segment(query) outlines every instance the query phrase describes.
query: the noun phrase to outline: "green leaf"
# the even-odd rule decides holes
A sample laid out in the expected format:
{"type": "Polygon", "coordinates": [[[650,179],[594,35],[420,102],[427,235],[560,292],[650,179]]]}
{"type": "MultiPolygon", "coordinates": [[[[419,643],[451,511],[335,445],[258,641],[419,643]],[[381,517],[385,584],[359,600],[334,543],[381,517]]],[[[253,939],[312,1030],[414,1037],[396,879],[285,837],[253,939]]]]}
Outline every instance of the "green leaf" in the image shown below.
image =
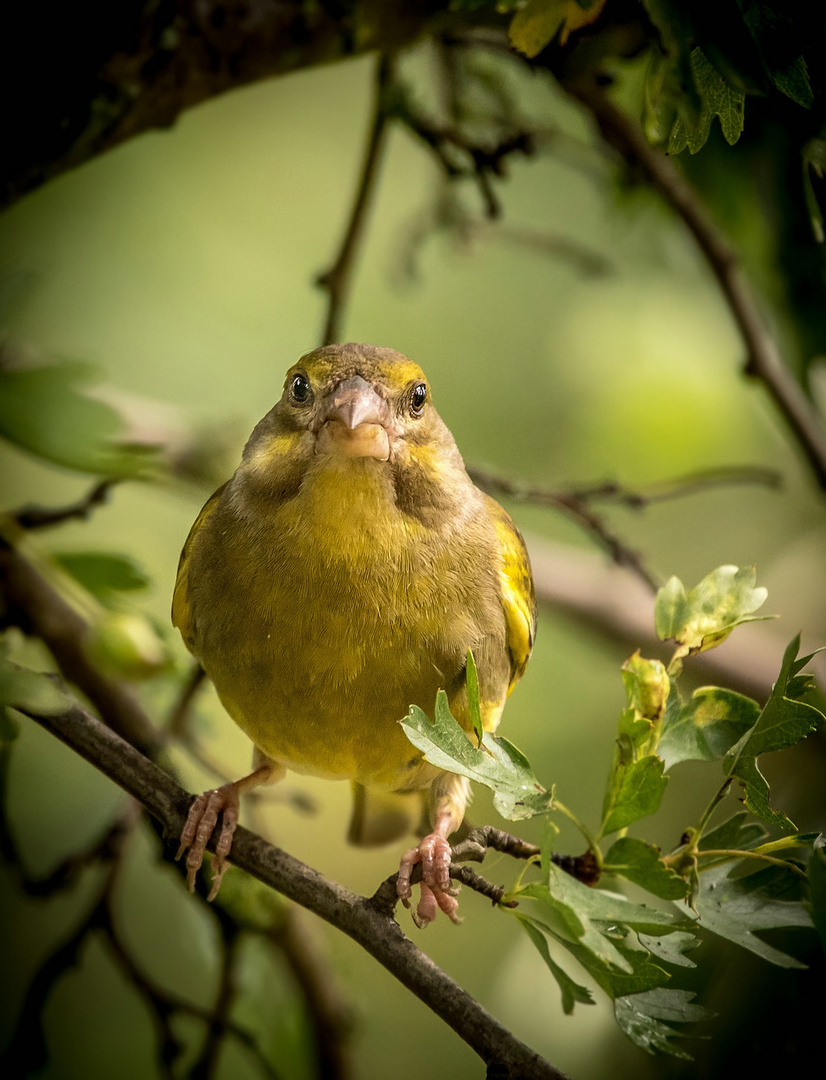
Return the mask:
{"type": "Polygon", "coordinates": [[[774,811],[769,804],[769,786],[757,764],[757,756],[792,746],[818,727],[824,720],[823,715],[816,707],[800,699],[810,690],[811,678],[799,674],[814,654],[797,658],[800,641],[799,634],[789,645],[785,651],[780,674],[767,703],[754,724],[731,749],[723,761],[726,775],[738,780],[743,788],[746,805],[755,815],[767,824],[786,829],[794,829],[794,825],[782,811],[774,811]]]}
{"type": "Polygon", "coordinates": [[[621,876],[639,885],[662,899],[674,900],[684,898],[688,891],[688,883],[663,863],[658,849],[642,840],[623,836],[613,844],[605,858],[604,871],[621,876]]]}
{"type": "Polygon", "coordinates": [[[784,68],[770,71],[769,76],[776,87],[793,101],[805,108],[811,108],[814,103],[814,98],[806,62],[803,56],[799,56],[784,68]]]}
{"type": "Polygon", "coordinates": [[[693,1023],[707,1019],[713,1015],[709,1010],[691,1003],[695,994],[687,991],[668,988],[657,988],[641,993],[619,997],[615,1002],[615,1015],[619,1026],[634,1043],[650,1053],[657,1051],[691,1061],[691,1056],[672,1041],[683,1033],[673,1027],[674,1024],[693,1023]]]}
{"type": "Polygon", "coordinates": [[[760,711],[759,706],[755,701],[736,692],[715,687],[706,687],[696,690],[688,702],[683,702],[675,693],[669,700],[657,753],[664,759],[666,770],[686,760],[714,761],[722,759],[731,748],[756,721],[760,711]]]}
{"type": "Polygon", "coordinates": [[[518,820],[549,812],[554,808],[553,793],[546,790],[536,779],[527,760],[521,752],[507,740],[484,732],[481,748],[474,747],[463,729],[451,714],[446,693],[440,689],[436,699],[434,721],[430,721],[425,712],[417,706],[411,705],[409,715],[400,722],[410,742],[424,754],[427,761],[439,768],[483,784],[495,791],[494,804],[498,812],[509,820],[518,820]]]}
{"type": "MultiPolygon", "coordinates": [[[[672,976],[662,967],[653,961],[652,955],[648,950],[627,944],[623,935],[614,930],[612,945],[625,962],[626,970],[606,964],[603,959],[578,943],[557,939],[584,968],[599,986],[612,1000],[626,995],[639,993],[668,984],[672,976]]],[[[672,935],[662,935],[666,938],[672,935]]]]}
{"type": "Polygon", "coordinates": [[[668,780],[663,774],[664,764],[659,757],[649,755],[637,761],[625,762],[619,759],[615,764],[604,799],[601,836],[625,827],[645,816],[652,814],[658,809],[668,780]]]}
{"type": "Polygon", "coordinates": [[[663,640],[673,639],[679,647],[677,655],[707,650],[720,644],[740,624],[753,620],[752,613],[766,601],[767,591],[764,587],[754,588],[755,572],[754,567],[740,568],[728,565],[717,568],[687,594],[681,581],[673,576],[658,593],[655,606],[655,619],[657,635],[663,640]]]}
{"type": "Polygon", "coordinates": [[[659,660],[646,660],[637,651],[622,665],[622,677],[625,686],[629,704],[640,717],[654,723],[660,720],[665,710],[670,691],[670,682],[664,666],[659,660]]]}
{"type": "Polygon", "coordinates": [[[510,44],[517,50],[531,59],[539,54],[552,40],[565,22],[568,4],[567,0],[530,0],[516,12],[509,29],[510,44]]]}
{"type": "Polygon", "coordinates": [[[678,116],[671,133],[668,148],[669,154],[677,154],[687,147],[693,155],[704,146],[709,136],[713,118],[718,117],[723,134],[727,142],[732,145],[737,142],[742,131],[745,95],[743,90],[726,79],[708,59],[700,48],[692,49],[691,60],[694,81],[702,103],[700,116],[693,125],[684,115],[678,116]]]}
{"type": "Polygon", "coordinates": [[[576,1003],[587,1004],[595,1004],[591,992],[585,987],[575,982],[552,958],[542,923],[522,914],[514,912],[514,916],[525,931],[545,962],[559,986],[561,992],[563,1012],[569,1016],[573,1011],[576,1003]]]}
{"type": "Polygon", "coordinates": [[[823,948],[826,952],[826,838],[820,836],[814,845],[808,868],[811,895],[812,913],[814,924],[819,934],[823,948]]]}
{"type": "Polygon", "coordinates": [[[87,365],[67,362],[56,365],[0,369],[0,435],[21,448],[52,463],[95,475],[121,477],[143,475],[155,448],[126,444],[121,417],[113,408],[90,395],[86,388],[94,377],[94,369],[87,365]]]}
{"type": "Polygon", "coordinates": [[[126,556],[105,552],[74,552],[54,554],[55,561],[97,599],[106,602],[114,593],[144,589],[149,585],[149,578],[134,560],[126,556]]]}
{"type": "Polygon", "coordinates": [[[477,746],[481,746],[483,737],[483,728],[481,714],[478,684],[478,675],[474,657],[471,649],[468,649],[466,664],[466,681],[469,712],[473,728],[477,741],[477,746]]]}
{"type": "MultiPolygon", "coordinates": [[[[67,698],[53,675],[35,671],[11,661],[4,646],[0,652],[0,709],[11,708],[22,708],[43,715],[49,715],[61,712],[66,708],[67,698]]],[[[16,737],[17,727],[13,718],[7,716],[0,732],[0,741],[10,742],[16,737]]]]}
{"type": "Polygon", "coordinates": [[[641,944],[661,962],[674,966],[694,968],[695,963],[686,957],[685,953],[694,949],[699,945],[699,939],[692,933],[676,931],[668,935],[654,936],[643,934],[638,935],[641,944]]]}
{"type": "Polygon", "coordinates": [[[732,878],[727,876],[730,865],[714,867],[700,875],[700,890],[696,900],[700,927],[735,943],[776,965],[788,968],[802,968],[806,966],[794,957],[769,944],[757,935],[758,931],[795,927],[812,927],[812,918],[800,900],[802,879],[791,870],[771,866],[746,877],[732,878]]]}
{"type": "Polygon", "coordinates": [[[634,971],[632,960],[621,950],[616,939],[618,926],[653,935],[670,933],[681,925],[669,914],[644,905],[632,903],[619,895],[588,887],[552,864],[547,882],[532,882],[521,886],[511,895],[520,901],[530,899],[538,901],[550,920],[550,931],[561,940],[578,945],[602,966],[628,974],[634,971]]]}

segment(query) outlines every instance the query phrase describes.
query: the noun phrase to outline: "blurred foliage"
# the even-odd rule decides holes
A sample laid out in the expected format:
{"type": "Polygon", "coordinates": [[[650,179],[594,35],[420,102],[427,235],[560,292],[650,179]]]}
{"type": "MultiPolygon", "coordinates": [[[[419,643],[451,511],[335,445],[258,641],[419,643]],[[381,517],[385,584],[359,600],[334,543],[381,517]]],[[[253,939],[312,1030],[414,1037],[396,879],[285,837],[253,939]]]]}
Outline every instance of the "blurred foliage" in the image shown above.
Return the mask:
{"type": "MultiPolygon", "coordinates": [[[[478,39],[426,42],[400,57],[403,88],[346,320],[346,337],[399,347],[421,362],[466,459],[548,486],[612,477],[637,485],[734,462],[781,468],[784,490],[710,489],[640,511],[617,505],[610,521],[653,567],[696,580],[710,565],[758,565],[784,626],[773,671],[781,669],[784,642],[800,627],[807,648],[826,640],[824,509],[780,419],[741,373],[742,346],[707,266],[635,172],[616,162],[565,88],[588,74],[675,158],[742,258],[787,361],[817,398],[826,352],[823,227],[826,23],[820,10],[741,0],[717,3],[452,0],[483,26],[506,23],[532,61],[478,39]]],[[[112,505],[40,535],[69,596],[96,605],[113,670],[129,674],[135,638],[120,652],[122,618],[143,619],[161,643],[135,692],[160,724],[175,710],[189,668],[167,624],[177,554],[201,502],[232,467],[246,433],[277,396],[284,368],[316,342],[324,311],[312,281],[334,255],[358,176],[373,72],[369,58],[246,88],[188,113],[171,132],[146,134],[20,200],[0,220],[0,285],[7,350],[0,374],[4,509],[64,505],[84,495],[89,475],[146,479],[117,486],[112,505]],[[35,346],[39,359],[30,362],[17,343],[35,346]]],[[[668,1049],[673,1012],[693,1021],[697,1002],[719,1015],[701,1024],[714,1037],[691,1045],[695,1063],[639,1053],[602,1006],[565,1013],[591,996],[553,957],[544,926],[578,921],[569,882],[546,867],[538,911],[516,908],[524,936],[475,895],[463,896],[466,927],[433,926],[423,943],[428,953],[523,1039],[579,1080],[615,1075],[663,1078],[804,1067],[816,1047],[826,983],[821,952],[784,917],[801,909],[781,869],[728,880],[724,863],[699,879],[716,886],[696,904],[729,903],[707,921],[738,944],[704,942],[686,958],[682,933],[636,927],[643,951],[607,934],[598,907],[582,923],[592,980],[618,1002],[618,1020],[646,1046],[668,1049]],[[809,969],[772,969],[748,949],[808,961],[809,969]],[[602,961],[613,948],[636,995],[602,961]],[[562,998],[536,988],[549,968],[562,998]],[[671,974],[669,1001],[653,968],[671,974]],[[742,930],[765,913],[759,937],[742,930]]],[[[0,732],[8,873],[3,877],[4,1042],[10,1037],[33,974],[94,908],[106,862],[68,859],[97,848],[126,805],[107,780],[21,718],[0,732]]],[[[732,693],[692,687],[687,663],[684,696],[669,695],[659,749],[675,769],[646,839],[618,836],[605,854],[606,867],[627,880],[630,905],[642,889],[670,902],[675,876],[656,849],[673,852],[694,807],[720,789],[701,771],[731,750],[730,770],[760,792],[757,756],[783,811],[805,829],[824,829],[823,743],[815,737],[775,758],[757,720],[767,711],[732,693]]],[[[562,784],[575,819],[602,804],[605,778],[594,751],[618,735],[604,720],[622,708],[628,742],[658,683],[658,669],[633,661],[615,678],[627,649],[545,607],[533,661],[505,716],[505,732],[527,750],[538,777],[562,784]]],[[[221,917],[185,895],[147,827],[124,840],[109,902],[123,941],[149,982],[197,1011],[172,1011],[176,1075],[191,1074],[208,1037],[207,1014],[220,994],[221,917]]],[[[40,1077],[164,1076],[153,1013],[99,933],[61,974],[43,1017],[48,1056],[40,1077]]],[[[353,1008],[355,1076],[381,1076],[392,1057],[397,1076],[480,1074],[475,1056],[349,942],[312,928],[353,1008]]],[[[260,1051],[285,1076],[313,1075],[316,1046],[294,973],[269,933],[280,919],[230,872],[225,887],[241,924],[232,1020],[256,1034],[260,1051]]],[[[350,793],[341,785],[301,779],[320,807],[315,817],[259,799],[246,809],[249,822],[328,874],[367,894],[393,869],[396,853],[347,850],[341,831],[350,793]]],[[[209,689],[193,703],[188,741],[170,751],[183,779],[194,791],[246,770],[250,750],[209,689]]],[[[758,823],[738,813],[699,839],[699,851],[770,844],[758,823]]],[[[574,526],[541,507],[511,508],[529,537],[587,545],[574,526]]],[[[260,1063],[236,1037],[211,1064],[216,1077],[261,1076],[260,1063]]],[[[533,819],[519,827],[546,850],[575,850],[581,839],[567,817],[554,835],[533,819]]],[[[52,666],[43,648],[10,633],[11,659],[41,670],[52,666]]],[[[817,843],[810,862],[816,925],[823,937],[824,858],[817,843]]],[[[61,71],[67,79],[87,31],[60,36],[61,71]]],[[[3,667],[4,697],[45,691],[3,667]]],[[[777,695],[796,688],[795,655],[787,654],[777,695]]],[[[473,812],[479,821],[495,814],[492,796],[480,790],[473,812]]],[[[21,103],[16,120],[37,127],[40,106],[21,103]]],[[[668,625],[691,595],[672,586],[668,625]]],[[[607,812],[630,790],[616,784],[607,812]]],[[[748,581],[739,614],[752,612],[748,581]]]]}

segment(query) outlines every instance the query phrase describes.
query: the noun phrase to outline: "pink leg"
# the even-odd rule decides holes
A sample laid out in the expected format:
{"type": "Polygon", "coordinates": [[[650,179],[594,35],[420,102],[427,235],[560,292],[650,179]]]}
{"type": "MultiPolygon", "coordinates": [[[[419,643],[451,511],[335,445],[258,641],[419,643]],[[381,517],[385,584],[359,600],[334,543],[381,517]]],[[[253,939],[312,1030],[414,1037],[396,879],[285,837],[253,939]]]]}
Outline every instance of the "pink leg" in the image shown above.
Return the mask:
{"type": "Polygon", "coordinates": [[[211,887],[208,900],[215,899],[228,865],[228,858],[239,817],[241,793],[259,785],[274,782],[284,774],[284,767],[267,760],[246,777],[197,796],[191,805],[186,822],[182,831],[176,859],[180,859],[186,852],[187,886],[190,891],[194,890],[197,872],[202,865],[207,845],[220,818],[221,824],[213,858],[211,887]]]}
{"type": "Polygon", "coordinates": [[[451,853],[448,837],[461,823],[469,797],[469,785],[465,779],[445,773],[434,783],[433,798],[433,832],[423,838],[417,847],[408,851],[401,857],[397,885],[397,894],[405,906],[410,908],[412,896],[411,875],[414,867],[421,862],[422,872],[420,901],[412,915],[417,926],[423,928],[433,921],[439,909],[455,923],[462,921],[458,915],[457,886],[452,885],[449,875],[451,853]]]}

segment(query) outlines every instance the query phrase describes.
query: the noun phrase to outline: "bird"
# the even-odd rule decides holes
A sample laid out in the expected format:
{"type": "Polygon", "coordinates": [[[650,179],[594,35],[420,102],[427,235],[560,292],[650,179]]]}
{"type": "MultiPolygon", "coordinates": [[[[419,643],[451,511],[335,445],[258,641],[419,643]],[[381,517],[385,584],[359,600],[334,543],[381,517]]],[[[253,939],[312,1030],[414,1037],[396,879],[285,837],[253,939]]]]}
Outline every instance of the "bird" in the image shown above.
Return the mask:
{"type": "Polygon", "coordinates": [[[472,732],[467,686],[468,649],[476,662],[482,728],[495,731],[507,698],[526,668],[536,633],[536,600],[529,558],[523,538],[507,512],[471,481],[453,437],[434,406],[431,386],[419,365],[394,349],[350,342],[323,346],[302,356],[287,372],[280,399],[253,429],[234,475],[211,496],[196,519],[182,550],[173,594],[172,621],[216,688],[224,708],[254,744],[251,773],[194,798],[182,833],[177,858],[186,855],[187,883],[192,890],[210,838],[217,827],[210,896],[215,897],[227,866],[243,791],[277,781],[290,771],[352,782],[354,801],[348,841],[365,846],[393,843],[418,830],[419,842],[401,855],[396,890],[418,926],[426,926],[442,911],[456,923],[458,903],[450,877],[450,836],[461,827],[470,797],[468,780],[432,766],[407,738],[400,723],[414,703],[432,717],[438,691],[445,691],[452,713],[467,732],[472,732]],[[414,908],[411,875],[421,862],[421,896],[414,908]]]}

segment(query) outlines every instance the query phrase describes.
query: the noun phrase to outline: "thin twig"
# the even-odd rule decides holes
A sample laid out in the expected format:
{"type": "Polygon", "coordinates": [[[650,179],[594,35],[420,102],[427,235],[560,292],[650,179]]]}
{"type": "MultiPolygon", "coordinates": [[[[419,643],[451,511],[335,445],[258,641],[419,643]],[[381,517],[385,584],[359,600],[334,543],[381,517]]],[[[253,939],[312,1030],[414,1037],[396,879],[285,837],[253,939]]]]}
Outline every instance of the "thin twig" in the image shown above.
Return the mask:
{"type": "Polygon", "coordinates": [[[741,466],[723,466],[698,471],[676,478],[653,482],[631,489],[617,482],[608,481],[588,487],[571,489],[571,493],[584,500],[611,500],[633,509],[643,509],[653,504],[689,496],[716,488],[744,485],[753,485],[776,489],[782,487],[783,477],[777,470],[760,466],[745,465],[741,466]]]}
{"type": "Polygon", "coordinates": [[[347,301],[349,297],[355,255],[362,236],[370,201],[376,185],[379,164],[384,145],[388,123],[387,100],[388,89],[392,81],[394,68],[392,56],[381,54],[378,59],[373,118],[360,180],[348,223],[338,256],[330,268],[318,276],[316,284],[328,293],[328,306],[323,335],[323,345],[339,341],[347,301]]]}
{"type": "Polygon", "coordinates": [[[46,508],[35,505],[24,506],[11,515],[19,526],[26,530],[35,530],[59,525],[71,520],[87,520],[94,509],[106,503],[112,490],[119,481],[108,478],[97,482],[86,495],[75,502],[59,508],[46,508]]]}
{"type": "Polygon", "coordinates": [[[586,500],[571,492],[556,491],[522,485],[478,469],[471,469],[469,473],[474,482],[488,492],[507,495],[518,499],[552,507],[566,514],[589,533],[608,553],[617,565],[629,569],[655,593],[659,587],[659,582],[647,568],[640,553],[626,546],[607,526],[601,517],[588,506],[586,500]]]}
{"type": "Polygon", "coordinates": [[[565,87],[591,111],[606,142],[614,148],[630,166],[640,169],[650,184],[680,217],[692,235],[716,278],[746,348],[745,373],[762,382],[787,422],[820,486],[826,490],[826,432],[814,407],[784,362],[761,314],[760,306],[743,271],[737,256],[711,218],[702,202],[672,159],[648,143],[641,129],[608,99],[603,89],[590,82],[580,81],[565,87]]]}
{"type": "MultiPolygon", "coordinates": [[[[233,862],[237,866],[325,920],[357,942],[449,1026],[487,1063],[500,1071],[497,1075],[522,1080],[560,1080],[563,1074],[522,1043],[413,944],[394,920],[379,913],[368,898],[357,896],[240,826],[233,840],[233,862]]],[[[177,844],[191,797],[174,780],[76,703],[60,713],[44,717],[21,704],[19,709],[57,737],[136,798],[162,825],[165,834],[177,844]]]]}
{"type": "Polygon", "coordinates": [[[223,947],[219,985],[217,996],[207,1027],[201,1050],[189,1073],[189,1080],[211,1080],[216,1075],[221,1041],[229,1024],[232,1007],[236,994],[236,974],[237,952],[239,938],[237,926],[228,921],[223,927],[223,947]]]}

